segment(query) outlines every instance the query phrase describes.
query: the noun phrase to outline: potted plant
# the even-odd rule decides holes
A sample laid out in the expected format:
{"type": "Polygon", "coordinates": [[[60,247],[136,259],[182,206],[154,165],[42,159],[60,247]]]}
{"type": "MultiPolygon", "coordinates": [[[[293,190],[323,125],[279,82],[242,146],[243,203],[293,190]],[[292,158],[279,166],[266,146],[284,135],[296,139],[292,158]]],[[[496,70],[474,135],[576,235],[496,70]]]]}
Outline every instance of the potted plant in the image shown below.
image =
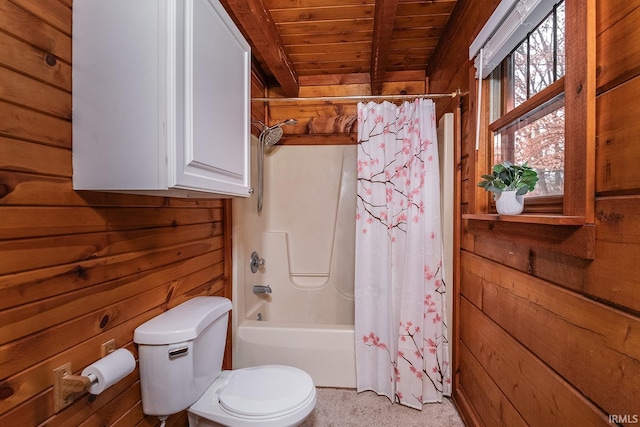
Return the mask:
{"type": "Polygon", "coordinates": [[[525,163],[521,165],[515,165],[508,161],[495,165],[491,175],[482,175],[483,181],[479,182],[478,186],[493,193],[496,201],[496,208],[499,214],[514,215],[520,214],[524,208],[524,202],[523,195],[528,192],[533,191],[538,180],[537,172],[525,163]]]}

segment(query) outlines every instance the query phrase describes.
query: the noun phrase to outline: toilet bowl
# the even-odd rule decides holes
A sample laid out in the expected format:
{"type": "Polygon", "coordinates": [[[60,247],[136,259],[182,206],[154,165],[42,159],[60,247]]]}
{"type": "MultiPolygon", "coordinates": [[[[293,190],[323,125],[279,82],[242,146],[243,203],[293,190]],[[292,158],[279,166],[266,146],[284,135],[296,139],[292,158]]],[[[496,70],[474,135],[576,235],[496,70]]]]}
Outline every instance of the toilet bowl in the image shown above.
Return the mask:
{"type": "Polygon", "coordinates": [[[306,418],[316,405],[316,391],[310,377],[303,371],[287,366],[268,365],[223,372],[207,390],[199,400],[188,409],[190,426],[206,427],[220,425],[243,427],[257,426],[268,427],[280,427],[299,426],[306,418]]]}
{"type": "Polygon", "coordinates": [[[269,427],[286,427],[300,425],[315,407],[316,399],[316,389],[310,376],[300,369],[282,365],[266,365],[222,372],[222,363],[226,341],[226,333],[231,302],[223,297],[196,297],[140,325],[134,332],[134,342],[138,344],[141,389],[143,412],[148,415],[155,415],[164,419],[187,408],[190,426],[269,427]]]}

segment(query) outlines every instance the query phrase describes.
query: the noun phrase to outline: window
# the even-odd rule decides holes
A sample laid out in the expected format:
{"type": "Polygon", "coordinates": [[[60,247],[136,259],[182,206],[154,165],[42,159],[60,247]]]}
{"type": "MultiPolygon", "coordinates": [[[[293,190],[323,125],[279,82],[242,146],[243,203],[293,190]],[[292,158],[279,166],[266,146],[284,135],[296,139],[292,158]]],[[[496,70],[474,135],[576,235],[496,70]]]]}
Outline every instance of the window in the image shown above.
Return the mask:
{"type": "MultiPolygon", "coordinates": [[[[477,180],[495,164],[507,160],[519,163],[525,162],[537,169],[540,179],[536,191],[528,195],[524,211],[530,215],[516,221],[535,221],[563,225],[593,223],[595,156],[595,18],[596,0],[503,0],[470,47],[470,59],[474,59],[479,79],[473,87],[477,101],[473,115],[476,121],[476,161],[471,179],[477,180]]],[[[485,215],[494,212],[490,195],[478,188],[470,204],[470,217],[494,219],[485,215]]]]}
{"type": "Polygon", "coordinates": [[[546,88],[565,74],[565,12],[564,1],[561,1],[552,11],[520,44],[505,60],[505,64],[510,71],[508,74],[509,86],[508,98],[513,100],[509,109],[521,104],[546,88]]]}
{"type": "Polygon", "coordinates": [[[493,136],[492,157],[493,165],[507,161],[520,164],[526,163],[538,172],[539,180],[535,191],[526,195],[527,198],[558,196],[562,196],[564,192],[564,157],[565,147],[564,92],[551,97],[544,96],[544,92],[553,92],[552,84],[562,79],[565,73],[565,11],[564,2],[559,2],[533,31],[529,33],[490,75],[492,114],[490,127],[493,136]],[[499,119],[517,108],[516,113],[508,115],[508,122],[499,119]]]}

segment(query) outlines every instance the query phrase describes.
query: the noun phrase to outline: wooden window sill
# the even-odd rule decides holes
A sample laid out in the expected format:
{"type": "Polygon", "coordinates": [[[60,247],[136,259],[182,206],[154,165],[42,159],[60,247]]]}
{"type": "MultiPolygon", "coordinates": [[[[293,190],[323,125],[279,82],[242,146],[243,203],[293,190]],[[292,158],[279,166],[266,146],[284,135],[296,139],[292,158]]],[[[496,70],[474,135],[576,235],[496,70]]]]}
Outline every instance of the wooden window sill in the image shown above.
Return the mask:
{"type": "Polygon", "coordinates": [[[508,215],[490,214],[463,214],[462,218],[468,220],[466,230],[480,239],[494,239],[526,245],[535,251],[539,250],[556,252],[562,254],[589,260],[595,259],[595,224],[585,224],[585,217],[577,216],[549,215],[535,214],[508,215]]]}
{"type": "Polygon", "coordinates": [[[585,218],[581,216],[567,216],[561,215],[539,214],[502,215],[498,214],[463,214],[463,219],[483,221],[496,221],[531,224],[541,224],[559,226],[565,226],[576,227],[585,225],[585,218]]]}

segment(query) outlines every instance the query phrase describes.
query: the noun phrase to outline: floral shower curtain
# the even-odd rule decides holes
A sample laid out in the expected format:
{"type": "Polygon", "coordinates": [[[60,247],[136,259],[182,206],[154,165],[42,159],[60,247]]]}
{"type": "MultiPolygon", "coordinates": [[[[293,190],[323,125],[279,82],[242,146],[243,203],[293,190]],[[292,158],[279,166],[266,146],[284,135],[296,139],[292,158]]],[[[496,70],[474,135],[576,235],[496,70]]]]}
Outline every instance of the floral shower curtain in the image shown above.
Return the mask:
{"type": "Polygon", "coordinates": [[[445,285],[442,279],[442,247],[441,236],[439,166],[434,102],[430,100],[418,99],[412,103],[406,102],[399,108],[390,102],[358,104],[358,175],[356,229],[355,312],[357,391],[371,390],[394,401],[420,410],[423,403],[442,401],[442,395],[450,395],[450,379],[445,319],[445,285]]]}

